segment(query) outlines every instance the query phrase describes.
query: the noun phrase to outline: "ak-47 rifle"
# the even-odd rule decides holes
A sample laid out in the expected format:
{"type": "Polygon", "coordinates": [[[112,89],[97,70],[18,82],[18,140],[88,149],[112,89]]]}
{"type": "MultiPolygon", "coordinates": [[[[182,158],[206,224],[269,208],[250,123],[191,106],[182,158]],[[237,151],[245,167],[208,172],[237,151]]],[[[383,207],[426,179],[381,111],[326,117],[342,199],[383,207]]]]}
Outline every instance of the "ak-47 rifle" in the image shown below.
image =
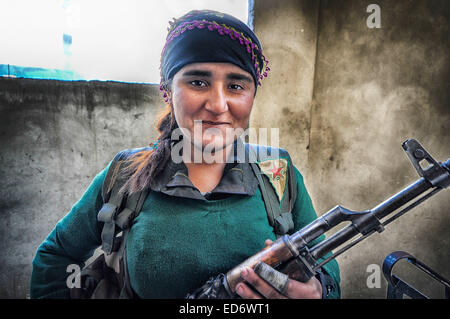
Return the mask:
{"type": "Polygon", "coordinates": [[[430,154],[414,139],[407,139],[402,146],[421,178],[372,209],[359,212],[349,210],[341,206],[337,206],[292,235],[285,235],[267,247],[235,267],[226,274],[220,274],[216,277],[212,277],[201,287],[194,292],[186,296],[186,298],[215,299],[228,299],[237,297],[235,290],[238,283],[242,282],[240,274],[242,269],[246,267],[254,268],[258,264],[262,262],[298,281],[305,282],[315,275],[321,267],[347,250],[376,232],[382,232],[385,226],[437,193],[450,185],[450,159],[443,163],[436,162],[430,154]],[[308,246],[312,241],[343,222],[351,223],[328,238],[311,247],[308,246]],[[334,253],[331,251],[348,242],[348,244],[334,253]],[[428,162],[428,167],[422,168],[421,164],[422,160],[428,162]],[[318,260],[329,253],[333,253],[319,263],[318,260]],[[386,218],[395,212],[390,218],[386,218]],[[358,238],[352,239],[359,234],[358,238]],[[383,217],[388,219],[382,221],[383,217]]]}

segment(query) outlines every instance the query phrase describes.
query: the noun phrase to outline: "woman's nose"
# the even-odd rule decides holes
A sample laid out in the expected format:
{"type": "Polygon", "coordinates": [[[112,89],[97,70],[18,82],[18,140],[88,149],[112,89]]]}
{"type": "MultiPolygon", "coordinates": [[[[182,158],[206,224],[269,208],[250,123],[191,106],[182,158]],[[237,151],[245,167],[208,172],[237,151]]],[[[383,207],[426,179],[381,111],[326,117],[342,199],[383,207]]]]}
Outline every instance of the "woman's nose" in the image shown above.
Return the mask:
{"type": "Polygon", "coordinates": [[[224,89],[221,85],[217,85],[210,88],[208,99],[205,105],[205,108],[209,111],[216,114],[221,114],[227,111],[228,107],[226,93],[224,89]]]}

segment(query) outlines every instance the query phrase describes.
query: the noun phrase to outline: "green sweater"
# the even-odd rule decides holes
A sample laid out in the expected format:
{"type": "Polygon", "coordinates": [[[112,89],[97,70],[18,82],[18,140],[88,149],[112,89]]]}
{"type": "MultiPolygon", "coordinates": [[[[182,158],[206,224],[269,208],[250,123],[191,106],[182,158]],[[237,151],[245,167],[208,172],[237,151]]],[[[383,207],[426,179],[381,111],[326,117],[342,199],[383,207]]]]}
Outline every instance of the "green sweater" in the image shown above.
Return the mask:
{"type": "MultiPolygon", "coordinates": [[[[259,188],[253,196],[241,195],[233,195],[224,199],[203,201],[194,199],[171,196],[158,191],[151,191],[132,227],[127,240],[127,260],[131,286],[140,298],[182,298],[202,285],[207,279],[220,273],[224,273],[263,248],[265,239],[276,240],[272,227],[268,224],[267,215],[259,188]]],[[[101,195],[102,184],[107,172],[108,167],[97,175],[80,200],[76,203],[65,217],[61,219],[39,248],[33,261],[33,270],[31,280],[31,298],[69,298],[69,291],[66,281],[70,273],[66,272],[68,265],[77,264],[81,266],[101,244],[101,226],[97,219],[97,214],[103,203],[101,195]]],[[[317,217],[299,171],[295,169],[297,177],[298,195],[293,211],[295,231],[307,225],[317,217]]],[[[340,298],[339,280],[340,281],[338,264],[333,260],[323,267],[336,283],[337,289],[330,294],[328,298],[340,298]]]]}

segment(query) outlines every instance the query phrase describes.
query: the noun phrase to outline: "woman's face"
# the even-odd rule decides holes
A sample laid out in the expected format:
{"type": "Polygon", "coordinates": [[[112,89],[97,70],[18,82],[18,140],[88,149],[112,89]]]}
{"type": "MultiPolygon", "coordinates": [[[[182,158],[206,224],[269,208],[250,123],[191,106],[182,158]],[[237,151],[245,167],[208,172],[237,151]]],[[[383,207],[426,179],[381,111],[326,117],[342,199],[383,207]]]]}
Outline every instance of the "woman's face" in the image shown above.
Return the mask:
{"type": "Polygon", "coordinates": [[[182,132],[184,137],[189,139],[197,148],[214,147],[216,151],[232,143],[247,127],[254,99],[255,87],[251,74],[230,63],[195,63],[187,65],[178,71],[173,78],[171,86],[170,94],[176,121],[182,132]]]}

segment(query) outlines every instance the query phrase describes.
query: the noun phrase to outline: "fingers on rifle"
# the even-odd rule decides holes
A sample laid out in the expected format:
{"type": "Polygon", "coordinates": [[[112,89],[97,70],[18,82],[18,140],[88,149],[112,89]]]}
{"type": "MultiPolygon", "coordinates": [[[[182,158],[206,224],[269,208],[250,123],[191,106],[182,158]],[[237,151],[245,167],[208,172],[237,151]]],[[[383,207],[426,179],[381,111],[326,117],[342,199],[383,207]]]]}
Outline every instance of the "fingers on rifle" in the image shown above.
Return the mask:
{"type": "Polygon", "coordinates": [[[236,288],[236,291],[238,295],[245,299],[262,299],[262,298],[259,294],[254,291],[247,285],[243,283],[239,283],[236,288]]]}
{"type": "Polygon", "coordinates": [[[255,273],[259,275],[263,279],[271,286],[277,290],[281,295],[286,295],[287,290],[289,282],[289,276],[276,270],[263,262],[259,262],[255,267],[255,273]]]}
{"type": "Polygon", "coordinates": [[[242,278],[254,287],[260,294],[266,298],[271,299],[286,299],[287,297],[278,292],[276,289],[256,274],[254,270],[250,268],[245,268],[241,274],[242,278]]]}
{"type": "Polygon", "coordinates": [[[265,245],[266,247],[270,246],[273,242],[272,240],[268,239],[266,240],[265,241],[265,245]]]}
{"type": "Polygon", "coordinates": [[[319,281],[313,276],[307,283],[303,283],[295,280],[290,280],[287,289],[287,293],[291,298],[298,299],[320,299],[322,295],[321,292],[321,285],[319,281]]]}
{"type": "MultiPolygon", "coordinates": [[[[289,278],[286,274],[278,271],[264,263],[260,262],[255,267],[255,273],[259,276],[279,293],[278,295],[285,297],[286,296],[296,299],[317,299],[321,298],[321,283],[313,276],[306,284],[289,278]]],[[[273,295],[271,297],[267,297],[266,294],[258,289],[262,294],[268,298],[279,298],[279,296],[273,295]]]]}

